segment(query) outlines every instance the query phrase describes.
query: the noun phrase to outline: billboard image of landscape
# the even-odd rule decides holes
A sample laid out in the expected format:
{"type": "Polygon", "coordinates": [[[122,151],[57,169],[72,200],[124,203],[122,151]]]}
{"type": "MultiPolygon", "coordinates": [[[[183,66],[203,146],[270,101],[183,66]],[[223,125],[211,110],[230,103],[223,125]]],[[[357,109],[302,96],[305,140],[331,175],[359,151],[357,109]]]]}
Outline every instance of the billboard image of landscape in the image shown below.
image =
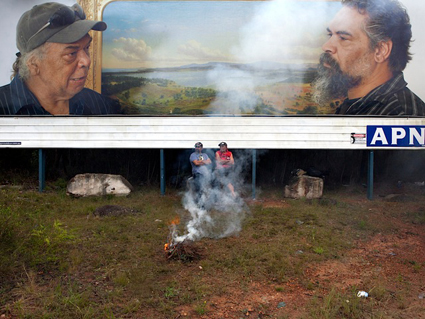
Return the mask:
{"type": "Polygon", "coordinates": [[[103,35],[102,54],[102,93],[119,99],[126,114],[159,115],[175,116],[182,115],[257,115],[280,116],[294,114],[333,114],[339,102],[320,107],[311,100],[311,83],[314,78],[322,46],[326,39],[326,25],[341,7],[340,2],[324,1],[279,1],[122,1],[112,2],[105,6],[103,19],[109,26],[103,35]]]}

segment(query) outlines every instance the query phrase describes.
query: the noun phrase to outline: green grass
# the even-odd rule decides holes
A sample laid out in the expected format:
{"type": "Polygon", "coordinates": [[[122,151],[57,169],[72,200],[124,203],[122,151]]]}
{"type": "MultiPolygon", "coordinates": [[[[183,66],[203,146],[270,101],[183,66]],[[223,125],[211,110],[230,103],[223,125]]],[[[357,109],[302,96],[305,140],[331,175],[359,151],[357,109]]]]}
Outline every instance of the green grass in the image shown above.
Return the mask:
{"type": "MultiPolygon", "coordinates": [[[[249,293],[253,283],[268,285],[277,293],[285,293],[285,284],[297,279],[304,288],[315,292],[307,308],[309,318],[393,318],[381,316],[376,305],[384,307],[390,293],[381,283],[374,283],[376,299],[365,300],[355,297],[355,288],[348,292],[333,290],[324,296],[316,294],[318,286],[304,275],[306,268],[319,262],[341,258],[358,238],[366,238],[374,233],[394,231],[389,225],[374,223],[366,206],[376,207],[385,203],[362,203],[354,205],[337,193],[320,200],[286,200],[289,204],[285,207],[268,207],[259,201],[250,205],[250,212],[239,235],[218,240],[205,238],[195,243],[201,254],[201,260],[191,263],[166,259],[162,249],[169,233],[168,223],[182,211],[180,195],[176,192],[161,197],[157,189],[139,189],[128,197],[74,198],[66,196],[63,187],[52,187],[42,194],[35,191],[6,188],[0,190],[0,292],[0,312],[19,318],[175,318],[179,316],[179,307],[190,309],[195,316],[206,318],[214,309],[210,301],[214,298],[225,298],[234,287],[242,293],[249,293]],[[131,208],[139,213],[116,217],[94,218],[91,213],[102,205],[119,205],[131,208]]],[[[422,272],[423,265],[415,261],[408,261],[407,266],[422,272]]],[[[281,194],[264,191],[261,197],[282,199],[281,194]]],[[[407,217],[416,222],[422,220],[415,211],[407,217]]],[[[405,305],[402,293],[397,297],[401,306],[405,305]]],[[[56,185],[64,184],[60,180],[56,185]]]]}

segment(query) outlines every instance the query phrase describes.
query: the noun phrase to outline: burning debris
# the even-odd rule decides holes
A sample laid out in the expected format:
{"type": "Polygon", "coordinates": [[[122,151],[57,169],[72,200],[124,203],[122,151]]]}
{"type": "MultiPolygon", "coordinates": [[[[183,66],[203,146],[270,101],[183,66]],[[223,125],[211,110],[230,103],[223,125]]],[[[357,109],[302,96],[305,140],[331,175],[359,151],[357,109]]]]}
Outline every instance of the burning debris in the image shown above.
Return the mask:
{"type": "Polygon", "coordinates": [[[170,260],[179,260],[183,262],[190,262],[196,260],[200,260],[201,256],[197,249],[194,245],[192,241],[186,238],[182,240],[177,239],[177,227],[180,223],[180,219],[176,217],[171,223],[169,227],[170,231],[168,238],[168,242],[164,246],[164,250],[166,258],[170,260]]]}
{"type": "Polygon", "coordinates": [[[190,262],[201,259],[201,255],[196,247],[195,247],[193,242],[186,239],[185,241],[174,244],[165,243],[164,247],[164,251],[167,259],[179,260],[183,262],[190,262]]]}

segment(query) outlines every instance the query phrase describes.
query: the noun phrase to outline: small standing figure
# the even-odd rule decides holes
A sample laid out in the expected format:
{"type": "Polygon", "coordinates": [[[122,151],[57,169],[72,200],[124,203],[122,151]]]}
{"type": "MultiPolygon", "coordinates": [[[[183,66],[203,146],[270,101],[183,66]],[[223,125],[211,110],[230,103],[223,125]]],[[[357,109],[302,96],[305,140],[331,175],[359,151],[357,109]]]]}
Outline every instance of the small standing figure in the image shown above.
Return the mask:
{"type": "Polygon", "coordinates": [[[222,142],[218,145],[220,148],[220,150],[216,152],[215,156],[216,162],[216,170],[217,176],[221,183],[227,186],[231,193],[233,197],[237,197],[234,190],[234,187],[231,182],[231,173],[234,167],[234,160],[232,152],[228,150],[226,142],[222,142]]]}
{"type": "Polygon", "coordinates": [[[202,152],[203,150],[203,145],[200,141],[195,144],[195,151],[190,156],[190,161],[192,168],[193,185],[194,189],[193,189],[197,195],[200,195],[205,187],[209,182],[211,178],[211,174],[208,166],[212,163],[208,155],[202,152]]]}

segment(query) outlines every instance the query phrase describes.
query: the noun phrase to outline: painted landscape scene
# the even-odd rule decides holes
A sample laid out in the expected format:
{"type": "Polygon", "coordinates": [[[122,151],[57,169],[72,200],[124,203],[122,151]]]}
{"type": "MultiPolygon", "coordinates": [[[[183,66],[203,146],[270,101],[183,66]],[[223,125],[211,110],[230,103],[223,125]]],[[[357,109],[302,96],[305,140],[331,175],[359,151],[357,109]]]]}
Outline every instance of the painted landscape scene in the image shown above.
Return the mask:
{"type": "Polygon", "coordinates": [[[312,101],[311,83],[314,78],[322,44],[326,39],[326,23],[339,8],[340,4],[326,1],[320,2],[288,1],[281,0],[273,2],[246,1],[168,1],[112,2],[105,7],[104,20],[109,26],[103,37],[102,74],[102,93],[119,99],[126,114],[161,115],[258,115],[279,116],[291,114],[334,114],[337,102],[324,107],[320,107],[312,101]]]}

